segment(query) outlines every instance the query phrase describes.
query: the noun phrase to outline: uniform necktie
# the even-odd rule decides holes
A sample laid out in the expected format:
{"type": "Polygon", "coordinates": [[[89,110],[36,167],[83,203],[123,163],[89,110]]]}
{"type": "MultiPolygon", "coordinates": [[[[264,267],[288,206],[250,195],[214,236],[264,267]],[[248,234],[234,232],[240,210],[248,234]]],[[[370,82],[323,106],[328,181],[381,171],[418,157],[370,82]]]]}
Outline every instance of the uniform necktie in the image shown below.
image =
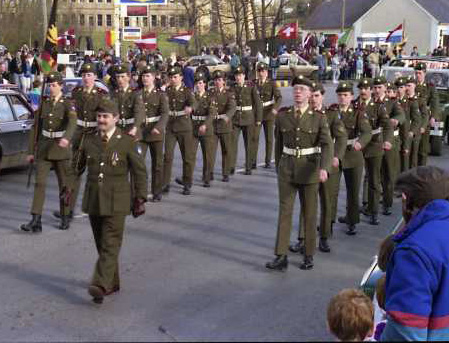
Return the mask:
{"type": "Polygon", "coordinates": [[[108,142],[108,138],[107,134],[102,134],[101,140],[102,138],[102,144],[105,149],[106,147],[108,142]]]}

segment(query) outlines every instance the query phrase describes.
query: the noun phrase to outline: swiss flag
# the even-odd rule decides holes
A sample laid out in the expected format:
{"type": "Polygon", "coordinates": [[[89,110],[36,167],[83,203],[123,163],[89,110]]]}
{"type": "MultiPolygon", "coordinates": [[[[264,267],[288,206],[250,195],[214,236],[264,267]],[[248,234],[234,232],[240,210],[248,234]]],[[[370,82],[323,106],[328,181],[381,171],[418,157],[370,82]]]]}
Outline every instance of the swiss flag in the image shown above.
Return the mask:
{"type": "Polygon", "coordinates": [[[288,23],[290,24],[285,24],[278,32],[278,37],[284,39],[297,39],[298,37],[298,27],[296,23],[288,23]]]}
{"type": "Polygon", "coordinates": [[[134,42],[139,48],[149,50],[155,50],[157,47],[157,38],[156,33],[147,33],[149,34],[142,35],[141,39],[134,42]]]}

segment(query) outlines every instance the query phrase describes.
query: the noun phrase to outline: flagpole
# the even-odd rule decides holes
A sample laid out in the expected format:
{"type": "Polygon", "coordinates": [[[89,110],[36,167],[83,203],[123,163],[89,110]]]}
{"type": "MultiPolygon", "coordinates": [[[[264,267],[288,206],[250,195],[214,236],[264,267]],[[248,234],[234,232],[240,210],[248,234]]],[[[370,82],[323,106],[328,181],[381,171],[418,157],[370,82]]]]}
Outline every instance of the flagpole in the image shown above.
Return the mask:
{"type": "Polygon", "coordinates": [[[47,0],[41,0],[42,2],[42,8],[43,14],[42,12],[43,18],[43,45],[44,45],[46,40],[47,32],[48,26],[47,28],[48,23],[47,10],[47,0]]]}

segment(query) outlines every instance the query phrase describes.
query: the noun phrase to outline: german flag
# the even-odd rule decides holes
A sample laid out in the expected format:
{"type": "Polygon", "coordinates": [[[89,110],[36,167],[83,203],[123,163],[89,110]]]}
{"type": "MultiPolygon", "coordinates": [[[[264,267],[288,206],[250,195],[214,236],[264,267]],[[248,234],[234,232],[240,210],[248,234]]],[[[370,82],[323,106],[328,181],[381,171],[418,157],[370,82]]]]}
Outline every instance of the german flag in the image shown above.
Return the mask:
{"type": "Polygon", "coordinates": [[[41,54],[41,66],[44,73],[48,73],[54,69],[57,63],[57,53],[58,35],[58,31],[56,25],[56,17],[58,0],[53,0],[48,26],[46,39],[43,52],[41,54]]]}

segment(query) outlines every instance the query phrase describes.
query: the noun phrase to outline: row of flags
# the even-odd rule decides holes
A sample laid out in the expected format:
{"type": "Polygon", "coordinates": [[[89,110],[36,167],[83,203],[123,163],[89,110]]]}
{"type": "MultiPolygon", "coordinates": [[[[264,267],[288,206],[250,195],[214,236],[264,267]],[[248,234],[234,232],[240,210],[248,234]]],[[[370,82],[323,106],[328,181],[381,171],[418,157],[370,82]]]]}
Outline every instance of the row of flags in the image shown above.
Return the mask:
{"type": "MultiPolygon", "coordinates": [[[[135,45],[142,49],[153,50],[157,48],[157,33],[148,33],[142,35],[140,39],[134,41],[135,45]]],[[[193,32],[190,31],[186,32],[180,33],[173,35],[167,39],[170,43],[171,42],[183,45],[187,45],[193,36],[193,32]]],[[[105,42],[107,46],[113,46],[117,38],[116,31],[110,30],[105,32],[105,42]]]]}

